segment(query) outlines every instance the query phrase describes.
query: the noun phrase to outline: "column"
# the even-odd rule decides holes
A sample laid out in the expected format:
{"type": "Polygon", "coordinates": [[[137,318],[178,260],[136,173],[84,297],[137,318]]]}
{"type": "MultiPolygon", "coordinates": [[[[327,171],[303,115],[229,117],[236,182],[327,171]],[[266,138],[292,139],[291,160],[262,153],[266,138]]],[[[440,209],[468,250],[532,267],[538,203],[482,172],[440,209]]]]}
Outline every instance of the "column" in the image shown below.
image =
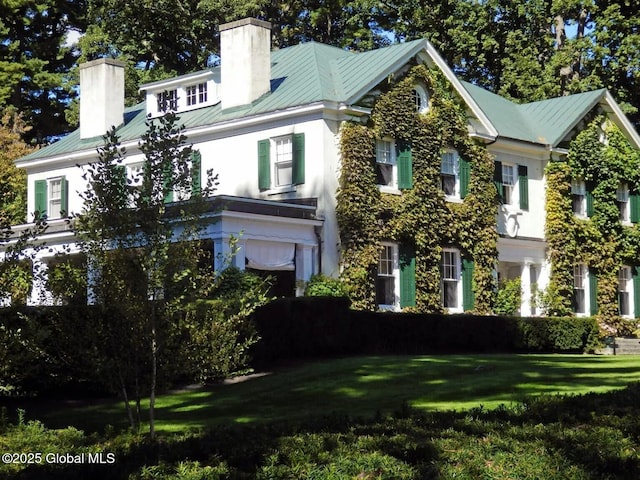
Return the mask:
{"type": "Polygon", "coordinates": [[[310,279],[313,273],[313,246],[310,245],[296,244],[295,265],[296,291],[296,296],[302,296],[304,292],[307,283],[310,279]]]}

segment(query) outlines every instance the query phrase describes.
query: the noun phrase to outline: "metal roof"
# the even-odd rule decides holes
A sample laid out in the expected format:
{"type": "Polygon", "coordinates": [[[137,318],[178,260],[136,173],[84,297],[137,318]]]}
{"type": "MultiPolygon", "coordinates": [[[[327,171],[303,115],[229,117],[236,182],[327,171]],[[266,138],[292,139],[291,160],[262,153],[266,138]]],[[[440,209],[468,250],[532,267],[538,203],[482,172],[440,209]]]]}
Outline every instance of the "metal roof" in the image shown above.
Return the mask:
{"type": "MultiPolygon", "coordinates": [[[[429,50],[427,40],[416,40],[366,52],[356,53],[315,42],[309,42],[271,52],[271,91],[249,105],[223,110],[219,104],[179,113],[180,122],[188,128],[206,127],[228,121],[280,111],[321,102],[355,103],[386,76],[400,68],[418,53],[429,50]]],[[[463,88],[475,104],[473,108],[481,110],[501,137],[555,146],[566,134],[605,95],[606,89],[522,105],[518,105],[498,95],[466,82],[458,82],[454,77],[455,88],[463,88]]],[[[80,139],[79,129],[54,143],[23,157],[21,161],[40,159],[95,149],[103,144],[102,137],[80,139]]],[[[124,124],[118,127],[119,140],[124,143],[138,140],[145,130],[145,102],[125,109],[124,124]]],[[[210,70],[217,75],[220,67],[210,70]]],[[[448,68],[443,64],[439,68],[448,68]]]]}

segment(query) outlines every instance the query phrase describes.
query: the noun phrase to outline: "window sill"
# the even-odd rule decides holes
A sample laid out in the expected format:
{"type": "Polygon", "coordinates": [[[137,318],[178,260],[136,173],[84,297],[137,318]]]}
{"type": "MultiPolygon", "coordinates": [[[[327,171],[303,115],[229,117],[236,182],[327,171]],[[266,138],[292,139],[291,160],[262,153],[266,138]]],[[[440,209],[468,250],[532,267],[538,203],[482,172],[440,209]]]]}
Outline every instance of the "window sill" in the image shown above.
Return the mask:
{"type": "Polygon", "coordinates": [[[402,195],[402,191],[394,187],[383,185],[378,185],[378,187],[381,193],[385,193],[393,195],[402,195]]]}
{"type": "Polygon", "coordinates": [[[463,199],[458,196],[455,196],[445,195],[445,201],[451,203],[456,203],[460,204],[463,203],[463,199]]]}
{"type": "Polygon", "coordinates": [[[391,311],[395,312],[400,311],[399,306],[397,305],[378,305],[378,310],[381,311],[391,311]]]}
{"type": "Polygon", "coordinates": [[[297,191],[297,186],[295,185],[286,185],[288,186],[274,187],[270,188],[269,190],[265,190],[265,193],[270,196],[272,195],[276,195],[288,193],[292,193],[297,191]]]}

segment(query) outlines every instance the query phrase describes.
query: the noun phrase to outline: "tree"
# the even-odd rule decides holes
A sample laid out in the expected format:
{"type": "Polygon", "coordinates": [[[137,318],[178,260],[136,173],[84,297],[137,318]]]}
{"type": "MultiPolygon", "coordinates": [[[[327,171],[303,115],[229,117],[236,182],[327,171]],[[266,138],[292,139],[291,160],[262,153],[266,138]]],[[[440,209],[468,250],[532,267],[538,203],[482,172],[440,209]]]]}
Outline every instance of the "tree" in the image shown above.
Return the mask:
{"type": "Polygon", "coordinates": [[[33,129],[22,131],[22,137],[29,143],[42,144],[70,130],[64,119],[64,111],[69,100],[75,97],[74,84],[68,82],[67,74],[77,58],[77,52],[72,48],[65,46],[66,35],[70,29],[85,29],[83,16],[86,8],[85,1],[55,0],[11,0],[0,2],[0,110],[10,106],[22,113],[24,121],[33,129]]]}
{"type": "Polygon", "coordinates": [[[0,225],[7,226],[24,223],[27,217],[26,206],[27,192],[26,171],[16,168],[13,161],[33,151],[33,147],[26,144],[21,137],[28,129],[21,117],[11,109],[6,109],[0,116],[0,225]]]}

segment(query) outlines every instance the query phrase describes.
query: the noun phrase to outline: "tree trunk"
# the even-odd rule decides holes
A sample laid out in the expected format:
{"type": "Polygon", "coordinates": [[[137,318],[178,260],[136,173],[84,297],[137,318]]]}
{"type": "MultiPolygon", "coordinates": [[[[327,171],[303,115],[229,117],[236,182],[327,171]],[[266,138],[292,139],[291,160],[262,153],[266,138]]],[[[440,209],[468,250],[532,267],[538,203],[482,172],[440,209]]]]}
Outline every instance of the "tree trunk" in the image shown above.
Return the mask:
{"type": "Polygon", "coordinates": [[[151,316],[151,361],[152,361],[150,397],[149,402],[149,418],[150,436],[153,440],[156,438],[155,423],[155,409],[157,373],[157,343],[156,320],[157,306],[153,302],[151,316]]]}
{"type": "Polygon", "coordinates": [[[134,420],[133,414],[129,400],[125,383],[120,372],[118,375],[121,386],[125,407],[130,424],[132,430],[136,431],[137,429],[134,420]]]}

